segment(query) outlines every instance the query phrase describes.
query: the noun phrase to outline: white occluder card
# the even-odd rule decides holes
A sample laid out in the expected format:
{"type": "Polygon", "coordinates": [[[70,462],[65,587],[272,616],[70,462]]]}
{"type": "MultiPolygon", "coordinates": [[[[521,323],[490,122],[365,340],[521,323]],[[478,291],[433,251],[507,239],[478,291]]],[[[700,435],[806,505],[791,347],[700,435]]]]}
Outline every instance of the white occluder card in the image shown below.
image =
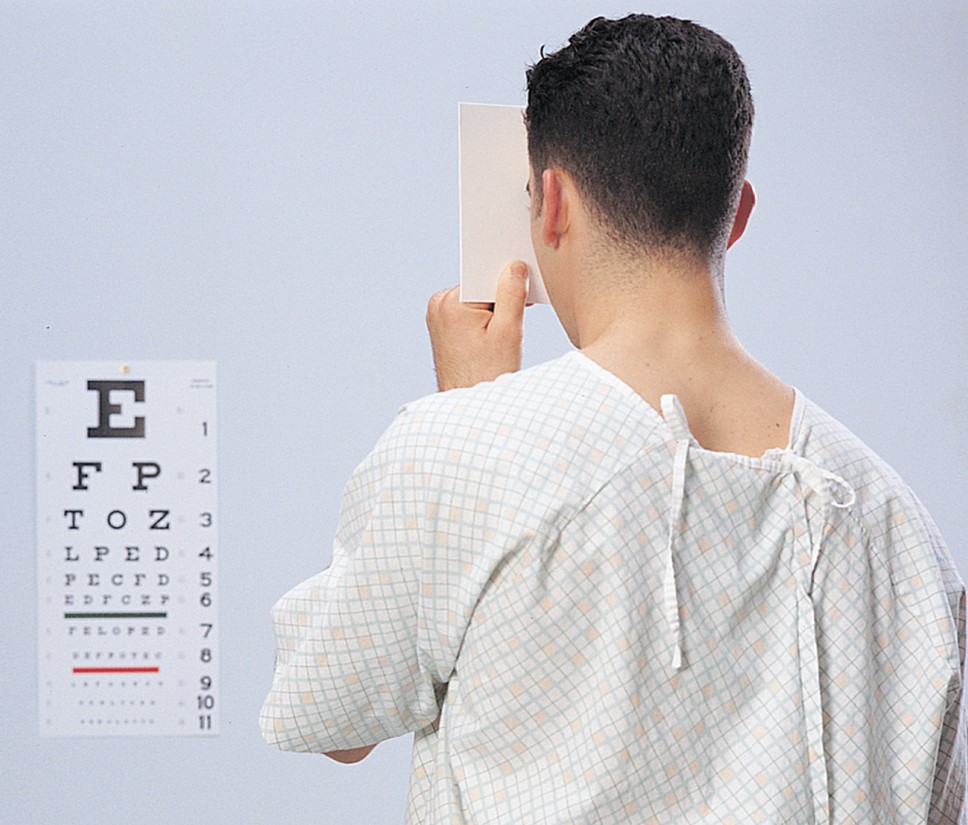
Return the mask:
{"type": "Polygon", "coordinates": [[[530,177],[524,111],[518,106],[460,102],[459,107],[460,222],[460,267],[461,301],[493,303],[498,276],[512,260],[523,260],[529,267],[529,303],[549,303],[535,258],[530,238],[530,200],[526,187],[530,177]]]}

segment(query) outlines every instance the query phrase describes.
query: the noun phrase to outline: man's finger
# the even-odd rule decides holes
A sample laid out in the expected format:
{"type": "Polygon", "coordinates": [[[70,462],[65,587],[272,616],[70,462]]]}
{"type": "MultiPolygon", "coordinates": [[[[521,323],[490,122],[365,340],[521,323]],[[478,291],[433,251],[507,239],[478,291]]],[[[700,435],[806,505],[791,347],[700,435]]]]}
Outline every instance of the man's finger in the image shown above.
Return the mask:
{"type": "Polygon", "coordinates": [[[439,314],[446,305],[454,302],[454,297],[460,288],[455,286],[437,292],[431,296],[428,302],[428,317],[432,314],[439,314]]]}
{"type": "Polygon", "coordinates": [[[494,318],[491,323],[509,327],[520,327],[523,321],[523,317],[528,291],[528,267],[523,261],[514,261],[508,265],[499,277],[495,298],[494,311],[494,318]]]}

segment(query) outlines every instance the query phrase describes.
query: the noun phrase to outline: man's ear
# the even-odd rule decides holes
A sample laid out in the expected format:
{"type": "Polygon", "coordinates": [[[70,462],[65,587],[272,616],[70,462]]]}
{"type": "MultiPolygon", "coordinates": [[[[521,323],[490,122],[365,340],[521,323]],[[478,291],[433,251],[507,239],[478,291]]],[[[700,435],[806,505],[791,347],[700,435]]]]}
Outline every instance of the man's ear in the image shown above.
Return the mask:
{"type": "Polygon", "coordinates": [[[750,182],[746,180],[743,185],[738,207],[730,233],[727,245],[727,250],[743,235],[756,202],[755,190],[750,182]]]}
{"type": "Polygon", "coordinates": [[[542,210],[540,215],[541,225],[541,240],[547,247],[558,248],[560,237],[567,228],[568,220],[568,200],[560,170],[546,169],[542,173],[542,210]]]}

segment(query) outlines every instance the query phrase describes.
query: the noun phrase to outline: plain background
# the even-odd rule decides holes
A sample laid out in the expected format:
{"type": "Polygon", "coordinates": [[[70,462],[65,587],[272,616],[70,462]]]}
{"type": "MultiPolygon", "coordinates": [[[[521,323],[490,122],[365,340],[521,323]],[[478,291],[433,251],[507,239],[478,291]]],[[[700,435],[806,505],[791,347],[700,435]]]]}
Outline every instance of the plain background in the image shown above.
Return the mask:
{"type": "MultiPolygon", "coordinates": [[[[968,418],[966,263],[968,259],[968,4],[949,2],[658,2],[648,7],[563,0],[504,3],[384,2],[58,2],[1,0],[0,9],[0,410],[2,421],[0,628],[2,719],[0,818],[4,823],[396,823],[403,817],[410,737],[382,744],[366,762],[346,767],[317,756],[281,754],[262,744],[255,718],[271,677],[273,651],[268,610],[279,594],[327,564],[342,484],[402,403],[435,390],[423,318],[427,296],[458,278],[457,101],[524,104],[524,68],[598,13],[614,17],[633,10],[692,17],[732,40],[748,65],[757,108],[750,174],[760,197],[749,231],[727,258],[727,302],[735,329],[753,355],[841,420],[897,468],[933,513],[962,571],[968,571],[968,418]],[[217,358],[220,384],[222,735],[216,739],[166,738],[40,739],[36,731],[33,366],[36,359],[124,359],[217,358]]],[[[526,363],[535,364],[569,348],[548,307],[534,307],[527,321],[526,363]]]]}

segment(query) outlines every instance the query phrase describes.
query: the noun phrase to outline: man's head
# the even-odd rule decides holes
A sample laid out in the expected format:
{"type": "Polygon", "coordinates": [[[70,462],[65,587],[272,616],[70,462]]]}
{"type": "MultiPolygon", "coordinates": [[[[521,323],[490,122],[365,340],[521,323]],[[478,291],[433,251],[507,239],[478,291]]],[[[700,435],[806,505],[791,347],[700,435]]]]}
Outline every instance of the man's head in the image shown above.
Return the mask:
{"type": "Polygon", "coordinates": [[[527,138],[538,205],[542,197],[541,175],[544,169],[559,168],[571,175],[582,198],[610,240],[632,252],[667,250],[707,259],[720,253],[726,244],[744,180],[753,115],[749,84],[742,61],[731,45],[715,33],[689,21],[632,14],[621,20],[594,19],[569,39],[569,45],[544,57],[528,70],[527,138]]]}

